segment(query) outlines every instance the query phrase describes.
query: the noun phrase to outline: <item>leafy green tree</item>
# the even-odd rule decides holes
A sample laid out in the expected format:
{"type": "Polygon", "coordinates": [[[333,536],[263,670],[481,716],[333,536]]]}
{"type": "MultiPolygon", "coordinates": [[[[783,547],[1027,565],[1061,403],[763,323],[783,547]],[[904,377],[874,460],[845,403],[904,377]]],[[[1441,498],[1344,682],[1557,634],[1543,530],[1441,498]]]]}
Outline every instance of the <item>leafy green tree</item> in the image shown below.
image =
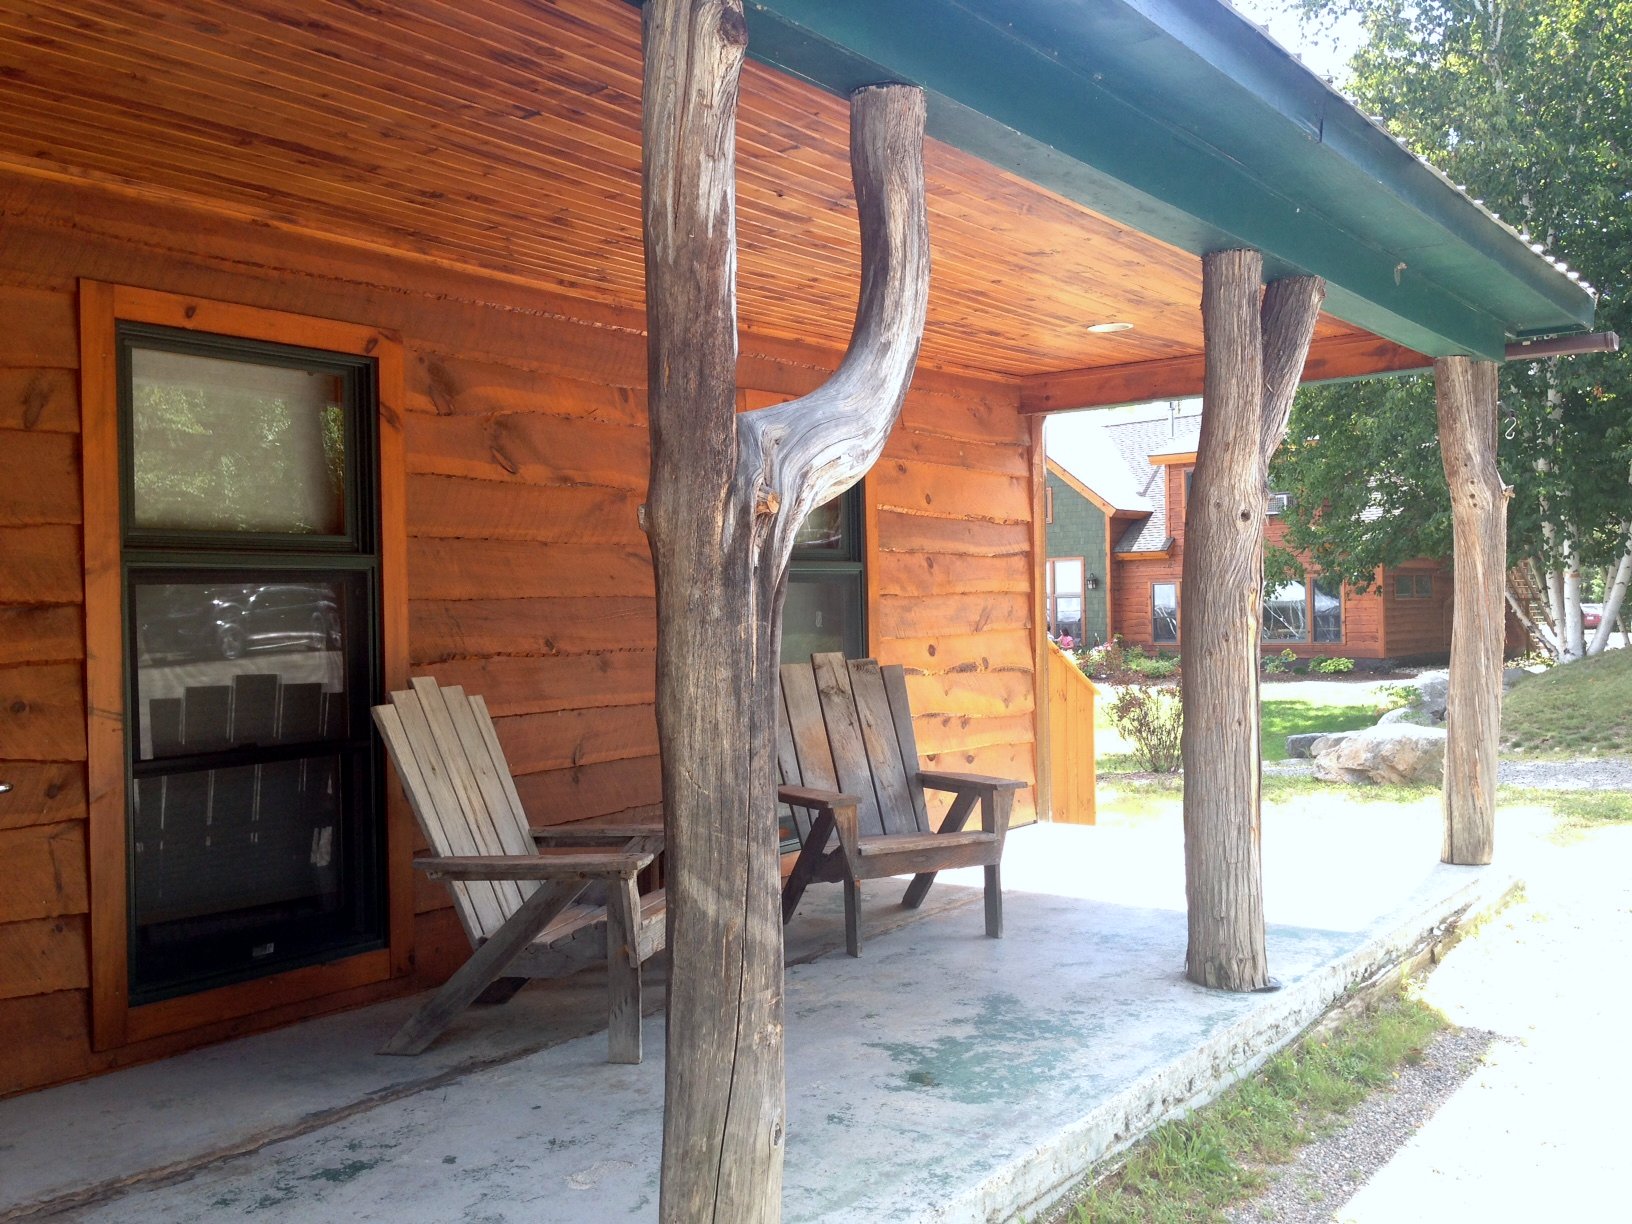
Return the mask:
{"type": "MultiPolygon", "coordinates": [[[[1632,0],[1288,0],[1309,22],[1327,23],[1353,15],[1366,38],[1352,59],[1346,88],[1366,112],[1530,239],[1570,264],[1599,290],[1598,327],[1632,333],[1632,0]]],[[[1421,555],[1446,555],[1451,547],[1447,495],[1437,459],[1431,378],[1412,378],[1304,389],[1298,398],[1289,439],[1272,472],[1276,487],[1299,493],[1289,543],[1312,552],[1317,564],[1363,581],[1378,567],[1421,555]]],[[[1516,487],[1509,517],[1511,559],[1537,558],[1545,570],[1616,565],[1628,552],[1632,496],[1632,354],[1605,354],[1531,363],[1509,362],[1501,382],[1503,476],[1516,487]]]]}

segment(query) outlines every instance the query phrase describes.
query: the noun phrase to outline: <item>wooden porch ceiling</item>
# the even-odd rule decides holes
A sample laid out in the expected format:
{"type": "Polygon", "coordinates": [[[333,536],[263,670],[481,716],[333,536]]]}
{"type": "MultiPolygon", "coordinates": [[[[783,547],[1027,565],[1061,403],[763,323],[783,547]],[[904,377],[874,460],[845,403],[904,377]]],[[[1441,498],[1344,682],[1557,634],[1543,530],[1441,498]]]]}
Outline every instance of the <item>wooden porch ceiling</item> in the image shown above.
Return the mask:
{"type": "MultiPolygon", "coordinates": [[[[0,165],[27,175],[83,177],[502,276],[619,312],[638,328],[644,299],[640,231],[640,13],[622,0],[478,0],[457,4],[410,0],[378,10],[336,0],[276,0],[231,4],[202,0],[61,0],[51,5],[6,5],[0,16],[0,165]]],[[[1024,403],[1033,412],[1199,391],[1199,260],[933,140],[926,152],[934,267],[923,361],[945,370],[1025,381],[1024,403]],[[1130,321],[1131,331],[1096,335],[1091,325],[1130,321]]],[[[848,165],[847,106],[841,99],[752,62],[743,73],[739,158],[740,315],[744,333],[841,351],[847,341],[859,266],[848,165]]],[[[1423,358],[1328,316],[1319,324],[1311,363],[1328,378],[1425,363],[1423,358]]]]}

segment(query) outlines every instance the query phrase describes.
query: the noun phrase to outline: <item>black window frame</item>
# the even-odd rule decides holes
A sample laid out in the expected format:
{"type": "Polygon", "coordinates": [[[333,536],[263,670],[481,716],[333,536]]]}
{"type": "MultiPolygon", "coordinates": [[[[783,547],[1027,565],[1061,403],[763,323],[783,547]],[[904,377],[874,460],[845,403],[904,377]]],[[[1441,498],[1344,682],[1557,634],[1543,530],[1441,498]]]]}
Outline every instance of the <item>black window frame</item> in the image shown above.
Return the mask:
{"type": "Polygon", "coordinates": [[[1152,581],[1150,591],[1150,601],[1152,621],[1152,643],[1162,645],[1179,644],[1182,634],[1180,595],[1181,583],[1177,580],[1160,582],[1152,581]],[[1171,637],[1159,636],[1158,626],[1161,622],[1157,615],[1156,590],[1160,587],[1169,587],[1173,590],[1172,615],[1173,632],[1171,637]]]}
{"type": "MultiPolygon", "coordinates": [[[[868,575],[866,571],[866,539],[864,482],[859,482],[841,495],[841,546],[836,549],[794,548],[786,572],[790,588],[796,582],[842,587],[851,615],[846,619],[847,639],[842,648],[847,657],[865,657],[868,652],[869,633],[868,616],[868,575]]],[[[808,662],[808,659],[790,659],[786,657],[784,637],[784,662],[808,662]]]]}
{"type": "Polygon", "coordinates": [[[265,340],[119,320],[115,326],[119,452],[121,626],[124,640],[126,823],[126,949],[130,1005],[140,1006],[387,947],[387,829],[384,770],[370,723],[369,707],[384,690],[378,363],[372,357],[265,340]],[[135,811],[141,779],[338,756],[341,791],[353,805],[341,828],[350,889],[342,916],[346,932],[312,934],[305,918],[285,925],[294,937],[291,951],[231,966],[219,960],[193,973],[154,974],[140,959],[135,811]],[[350,408],[344,418],[344,530],[331,534],[148,527],[136,525],[133,350],[139,348],[338,374],[348,379],[350,408]],[[345,737],[142,759],[138,632],[134,594],[139,584],[321,583],[328,575],[353,586],[361,603],[352,610],[346,670],[347,724],[345,737]]]}

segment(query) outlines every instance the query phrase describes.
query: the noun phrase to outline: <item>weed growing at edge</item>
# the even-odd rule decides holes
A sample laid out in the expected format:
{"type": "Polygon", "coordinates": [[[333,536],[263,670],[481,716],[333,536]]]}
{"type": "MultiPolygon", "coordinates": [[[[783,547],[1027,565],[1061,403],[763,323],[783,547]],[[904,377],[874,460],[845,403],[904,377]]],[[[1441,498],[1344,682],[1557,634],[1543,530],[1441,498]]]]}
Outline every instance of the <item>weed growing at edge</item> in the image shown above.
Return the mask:
{"type": "Polygon", "coordinates": [[[1222,1220],[1222,1209],[1253,1194],[1265,1183],[1262,1166],[1287,1162],[1299,1147],[1328,1130],[1373,1090],[1392,1081],[1400,1067],[1419,1060],[1430,1039],[1447,1024],[1443,1016],[1420,1001],[1400,993],[1350,1021],[1329,1036],[1311,1036],[1274,1058],[1257,1074],[1185,1118],[1166,1124],[1136,1146],[1124,1164],[1054,1219],[1056,1224],[1198,1224],[1222,1220]]]}

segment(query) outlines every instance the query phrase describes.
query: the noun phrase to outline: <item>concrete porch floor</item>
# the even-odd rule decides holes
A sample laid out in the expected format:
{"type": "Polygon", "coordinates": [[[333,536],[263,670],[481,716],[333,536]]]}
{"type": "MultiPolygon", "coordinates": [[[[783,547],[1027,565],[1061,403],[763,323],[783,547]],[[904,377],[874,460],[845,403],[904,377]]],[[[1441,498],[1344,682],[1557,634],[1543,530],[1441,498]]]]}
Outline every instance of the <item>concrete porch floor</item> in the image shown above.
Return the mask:
{"type": "MultiPolygon", "coordinates": [[[[1013,832],[1005,858],[1006,938],[983,939],[977,870],[943,876],[918,916],[903,915],[893,881],[867,886],[863,959],[844,957],[837,888],[813,888],[788,931],[786,1221],[1004,1221],[1041,1211],[1091,1163],[1187,1105],[1207,1099],[1283,1045],[1342,994],[1465,913],[1487,906],[1514,882],[1511,871],[1440,866],[1438,820],[1351,805],[1339,814],[1270,815],[1263,834],[1270,963],[1283,991],[1232,997],[1185,982],[1182,839],[1175,821],[1130,827],[1035,826],[1013,832]]],[[[656,1218],[663,1082],[661,984],[650,990],[643,1065],[606,1065],[602,984],[595,973],[529,988],[503,1008],[474,1009],[419,1059],[382,1058],[373,1053],[416,1001],[397,1000],[0,1103],[0,1219],[39,1212],[91,1221],[216,1221],[245,1215],[273,1221],[565,1221],[656,1218]]]]}

